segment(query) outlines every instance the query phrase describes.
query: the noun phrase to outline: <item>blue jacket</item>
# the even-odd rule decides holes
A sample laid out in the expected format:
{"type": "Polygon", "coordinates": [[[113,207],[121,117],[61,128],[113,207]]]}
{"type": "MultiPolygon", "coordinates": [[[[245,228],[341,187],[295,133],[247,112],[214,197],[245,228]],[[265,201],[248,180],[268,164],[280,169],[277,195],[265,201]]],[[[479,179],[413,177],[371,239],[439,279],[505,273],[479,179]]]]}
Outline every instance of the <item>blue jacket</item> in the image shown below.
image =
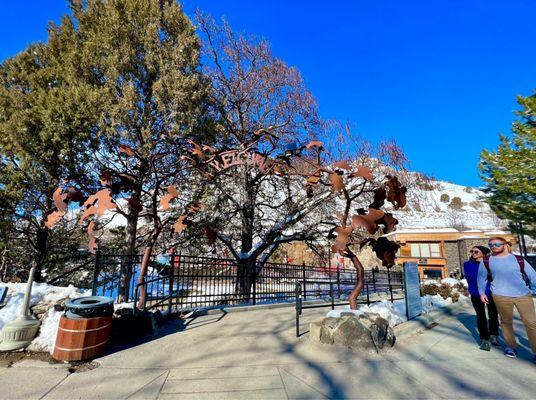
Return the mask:
{"type": "MultiPolygon", "coordinates": [[[[464,274],[468,284],[468,290],[471,296],[475,296],[479,297],[480,295],[478,288],[477,277],[478,277],[479,263],[471,259],[465,262],[463,267],[464,269],[464,274]]],[[[491,295],[490,287],[490,283],[487,281],[485,292],[487,296],[491,295]]]]}

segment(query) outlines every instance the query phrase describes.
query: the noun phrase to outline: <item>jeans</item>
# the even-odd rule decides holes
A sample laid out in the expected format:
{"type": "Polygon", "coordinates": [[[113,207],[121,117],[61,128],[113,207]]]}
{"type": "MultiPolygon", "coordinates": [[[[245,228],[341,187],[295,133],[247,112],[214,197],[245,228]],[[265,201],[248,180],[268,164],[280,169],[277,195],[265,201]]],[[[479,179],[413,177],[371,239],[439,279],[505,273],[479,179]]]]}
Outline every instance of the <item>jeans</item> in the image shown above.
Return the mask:
{"type": "Polygon", "coordinates": [[[471,301],[475,310],[477,318],[477,327],[481,340],[489,340],[491,334],[492,335],[498,336],[499,334],[498,330],[499,326],[498,313],[496,306],[493,300],[492,296],[489,296],[489,302],[487,306],[488,310],[489,324],[489,329],[488,326],[488,319],[486,316],[486,312],[485,310],[486,306],[481,300],[479,296],[471,296],[471,301]]]}
{"type": "Polygon", "coordinates": [[[509,347],[516,349],[517,345],[513,328],[513,312],[515,307],[519,313],[526,330],[530,345],[533,353],[536,354],[536,313],[532,295],[528,295],[517,297],[510,297],[493,295],[493,297],[501,318],[501,323],[502,331],[505,341],[509,347]]]}

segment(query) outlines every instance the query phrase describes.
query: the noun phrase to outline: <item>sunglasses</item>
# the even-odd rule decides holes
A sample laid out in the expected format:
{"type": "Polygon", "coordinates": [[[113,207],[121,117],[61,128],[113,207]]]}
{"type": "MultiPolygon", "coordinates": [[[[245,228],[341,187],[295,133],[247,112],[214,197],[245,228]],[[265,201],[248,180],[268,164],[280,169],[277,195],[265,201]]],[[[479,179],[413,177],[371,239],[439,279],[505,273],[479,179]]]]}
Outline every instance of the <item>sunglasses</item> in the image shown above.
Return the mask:
{"type": "Polygon", "coordinates": [[[489,243],[489,247],[491,248],[495,247],[499,248],[497,247],[501,247],[505,245],[504,243],[489,243]]]}
{"type": "Polygon", "coordinates": [[[471,250],[470,252],[471,254],[475,254],[482,253],[478,250],[471,250]]]}

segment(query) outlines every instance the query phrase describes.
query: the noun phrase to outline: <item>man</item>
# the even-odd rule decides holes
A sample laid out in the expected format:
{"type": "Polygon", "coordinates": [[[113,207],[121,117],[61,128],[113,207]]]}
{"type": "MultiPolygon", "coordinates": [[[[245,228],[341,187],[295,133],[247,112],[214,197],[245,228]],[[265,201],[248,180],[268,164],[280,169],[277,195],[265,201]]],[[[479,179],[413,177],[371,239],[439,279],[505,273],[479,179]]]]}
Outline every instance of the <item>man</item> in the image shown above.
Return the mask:
{"type": "Polygon", "coordinates": [[[513,328],[513,311],[515,307],[520,315],[526,330],[533,354],[533,360],[536,364],[536,313],[531,291],[528,284],[527,279],[536,284],[536,272],[528,262],[520,257],[515,256],[509,253],[506,240],[501,237],[494,237],[489,239],[488,245],[492,253],[490,258],[485,257],[480,263],[478,273],[478,288],[481,300],[488,305],[490,300],[485,292],[487,282],[490,282],[492,296],[500,317],[502,332],[507,346],[504,351],[505,356],[513,358],[517,357],[517,345],[513,328]]]}

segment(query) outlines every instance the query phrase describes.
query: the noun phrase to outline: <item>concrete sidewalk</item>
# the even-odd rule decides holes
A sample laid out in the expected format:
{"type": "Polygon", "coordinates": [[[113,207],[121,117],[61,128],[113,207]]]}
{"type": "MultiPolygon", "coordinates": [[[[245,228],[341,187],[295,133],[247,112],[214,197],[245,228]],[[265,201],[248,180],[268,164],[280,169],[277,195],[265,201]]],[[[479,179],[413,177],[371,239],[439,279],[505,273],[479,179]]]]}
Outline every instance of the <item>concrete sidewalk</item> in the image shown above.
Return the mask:
{"type": "MultiPolygon", "coordinates": [[[[443,319],[436,327],[398,343],[395,349],[382,355],[358,353],[343,349],[309,343],[305,336],[294,338],[294,309],[280,309],[210,315],[188,320],[185,324],[170,323],[158,338],[123,350],[119,349],[97,360],[101,367],[89,371],[69,374],[65,367],[33,362],[25,362],[0,370],[0,399],[31,398],[62,399],[226,399],[423,398],[536,398],[536,366],[531,363],[522,325],[516,320],[516,332],[523,332],[520,356],[517,360],[506,359],[496,347],[490,352],[479,351],[476,341],[475,318],[469,304],[457,315],[443,319]]],[[[302,331],[308,330],[308,323],[323,316],[328,309],[304,310],[302,331]]]]}

